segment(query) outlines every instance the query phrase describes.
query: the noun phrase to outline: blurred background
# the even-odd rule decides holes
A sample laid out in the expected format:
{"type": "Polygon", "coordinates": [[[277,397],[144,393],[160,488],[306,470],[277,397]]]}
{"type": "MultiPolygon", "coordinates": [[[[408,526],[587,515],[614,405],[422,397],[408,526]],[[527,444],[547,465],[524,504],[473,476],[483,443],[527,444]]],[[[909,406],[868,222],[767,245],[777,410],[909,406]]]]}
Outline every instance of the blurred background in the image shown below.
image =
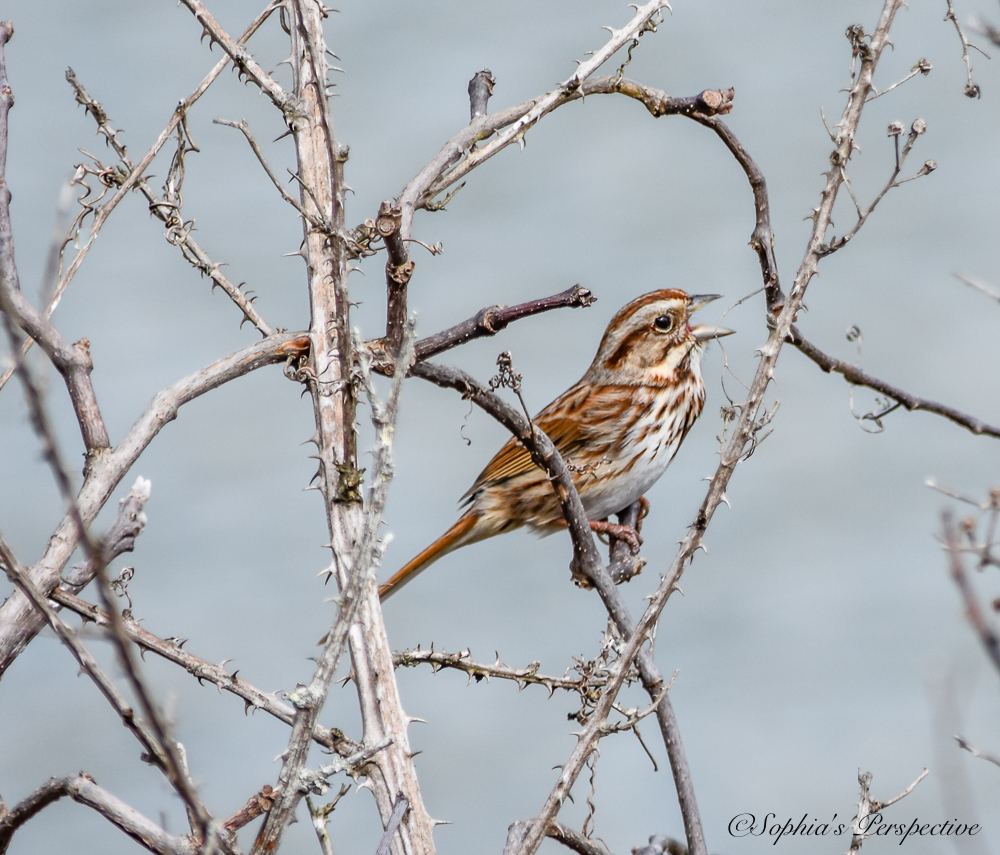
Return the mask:
{"type": "MultiPolygon", "coordinates": [[[[738,814],[849,823],[856,809],[858,770],[872,772],[875,798],[890,799],[928,766],[931,773],[886,821],[981,822],[977,838],[906,840],[907,853],[1000,851],[1000,770],[958,749],[952,734],[1000,754],[1000,685],[965,618],[936,538],[947,498],[924,485],[929,477],[978,499],[999,483],[998,444],[928,414],[897,411],[872,435],[851,414],[848,385],[786,347],[766,405],[781,401],[772,434],[738,470],[699,553],[660,620],[655,656],[666,675],[678,671],[672,693],[711,852],[766,852],[773,839],[729,836],[726,825],[738,814]]],[[[665,286],[726,295],[703,314],[706,322],[760,287],[759,264],[747,244],[755,219],[747,179],[713,133],[679,116],[655,120],[626,97],[595,97],[563,107],[473,175],[443,213],[418,213],[413,236],[446,249],[438,258],[415,246],[410,296],[419,335],[431,334],[497,302],[512,304],[583,284],[599,297],[594,307],[536,316],[445,356],[485,381],[500,350],[511,350],[529,407],[538,410],[582,375],[612,314],[636,295],[665,286]]],[[[846,329],[863,331],[862,365],[879,378],[1000,423],[999,305],[955,279],[955,271],[999,284],[1000,68],[972,54],[982,100],[967,99],[960,42],[941,1],[901,10],[876,78],[881,91],[926,57],[935,68],[867,106],[848,174],[863,203],[879,192],[894,164],[888,122],[926,120],[906,175],[933,157],[939,170],[890,193],[849,247],[822,262],[798,326],[820,347],[845,360],[857,356],[846,329]]],[[[134,612],[152,633],[189,638],[188,651],[228,666],[265,691],[289,691],[313,671],[310,659],[335,612],[324,583],[326,529],[319,494],[303,491],[312,476],[310,402],[275,366],[191,402],[154,442],[115,494],[123,497],[137,474],[152,480],[147,527],[131,556],[134,612]]],[[[327,21],[327,40],[341,67],[332,108],[339,140],[350,146],[348,224],[373,216],[468,119],[467,81],[484,66],[497,77],[491,112],[549,91],[631,14],[625,3],[579,2],[347,3],[327,21]]],[[[14,96],[7,170],[21,286],[36,300],[63,184],[87,151],[116,163],[63,79],[67,65],[102,104],[137,160],[220,55],[177,4],[12,0],[3,13],[17,28],[6,57],[14,96]]],[[[804,250],[831,146],[822,122],[839,119],[849,81],[848,24],[874,28],[879,2],[676,2],[656,34],[645,34],[625,74],[676,96],[735,86],[731,126],[767,176],[780,270],[787,291],[804,250]]],[[[66,338],[91,340],[96,388],[115,444],[160,388],[258,338],[234,306],[187,265],[135,195],[116,210],[53,318],[66,338]]],[[[409,731],[424,794],[441,853],[501,852],[509,822],[535,815],[574,744],[573,697],[424,669],[397,672],[407,713],[426,720],[409,731]]],[[[562,675],[578,656],[595,657],[606,620],[598,599],[569,582],[570,539],[516,533],[448,555],[385,607],[394,650],[419,644],[562,675]]],[[[272,325],[295,331],[308,325],[306,296],[295,213],[278,198],[240,134],[211,120],[246,118],[277,172],[294,165],[293,147],[270,103],[228,69],[193,110],[183,212],[207,252],[259,296],[256,305],[272,325]]],[[[39,636],[10,669],[0,687],[0,794],[12,805],[52,776],[82,771],[177,834],[186,828],[182,806],[54,636],[39,636]]],[[[505,438],[504,430],[453,394],[413,379],[404,388],[383,579],[453,523],[458,499],[505,438]]],[[[172,718],[210,811],[225,818],[276,776],[288,729],[151,656],[145,670],[172,718]]],[[[693,518],[717,463],[724,389],[739,401],[767,332],[760,293],[726,315],[736,335],[709,347],[704,366],[709,404],[667,474],[649,494],[644,572],[623,591],[637,614],[693,518]]],[[[666,757],[651,719],[642,728],[660,772],[630,734],[604,740],[597,765],[594,834],[618,854],[658,833],[684,837],[666,757]]],[[[26,565],[37,560],[63,511],[15,380],[0,395],[0,529],[26,565]]],[[[91,810],[64,801],[17,834],[11,852],[132,852],[134,845],[91,810]]],[[[338,853],[373,852],[381,829],[368,792],[351,792],[329,823],[338,853]]],[[[365,337],[380,336],[385,312],[382,254],[351,276],[355,323],[365,337]]],[[[76,466],[82,448],[60,377],[49,370],[50,404],[66,458],[76,466]]],[[[249,44],[256,58],[287,85],[287,40],[274,19],[249,44]]],[[[335,687],[321,721],[360,736],[354,692],[335,687]]],[[[212,0],[210,11],[236,36],[258,11],[245,2],[212,0]]],[[[831,837],[781,841],[786,852],[843,852],[849,842],[831,837]]],[[[957,0],[961,22],[1000,17],[993,0],[957,0]]],[[[590,785],[584,775],[559,819],[581,826],[590,785]]],[[[318,851],[308,820],[289,831],[288,851],[318,851]]],[[[835,211],[836,235],[855,224],[846,192],[835,211]]],[[[158,189],[169,166],[169,146],[149,170],[158,189]]],[[[977,579],[984,600],[998,594],[995,575],[977,579]]],[[[874,394],[857,391],[856,413],[875,408],[874,394]]],[[[90,646],[115,671],[108,644],[95,638],[90,646]]],[[[372,438],[361,410],[363,445],[372,438]]],[[[645,704],[634,689],[622,701],[645,704]]]]}

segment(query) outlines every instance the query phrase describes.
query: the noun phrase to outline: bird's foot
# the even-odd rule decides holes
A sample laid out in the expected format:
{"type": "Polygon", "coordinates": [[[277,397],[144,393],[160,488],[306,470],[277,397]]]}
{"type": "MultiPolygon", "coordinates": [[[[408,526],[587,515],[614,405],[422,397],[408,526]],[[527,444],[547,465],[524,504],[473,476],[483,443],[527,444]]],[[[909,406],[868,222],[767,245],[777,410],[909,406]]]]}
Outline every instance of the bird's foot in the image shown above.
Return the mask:
{"type": "Polygon", "coordinates": [[[621,540],[627,543],[633,555],[638,554],[642,541],[638,529],[638,521],[636,527],[611,523],[605,520],[589,522],[591,529],[599,534],[605,534],[614,539],[621,540]]]}

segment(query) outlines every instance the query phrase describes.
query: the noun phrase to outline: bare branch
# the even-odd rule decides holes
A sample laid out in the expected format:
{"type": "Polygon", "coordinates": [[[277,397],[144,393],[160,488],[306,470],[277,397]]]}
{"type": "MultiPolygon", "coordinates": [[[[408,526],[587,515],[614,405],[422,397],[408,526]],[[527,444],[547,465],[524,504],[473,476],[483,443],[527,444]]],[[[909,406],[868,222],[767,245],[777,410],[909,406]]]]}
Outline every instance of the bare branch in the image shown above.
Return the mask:
{"type": "Polygon", "coordinates": [[[957,17],[954,9],[953,0],[946,0],[948,10],[943,20],[953,22],[962,45],[962,56],[967,72],[967,82],[963,93],[968,97],[973,98],[981,97],[980,87],[974,83],[969,52],[970,47],[980,52],[988,59],[991,58],[981,48],[969,42],[957,17]]]}
{"type": "MultiPolygon", "coordinates": [[[[218,43],[239,70],[240,74],[254,82],[272,101],[281,110],[287,122],[292,123],[297,119],[303,106],[295,98],[286,93],[280,86],[253,58],[244,46],[244,40],[234,41],[199,0],[181,0],[203,28],[203,34],[209,36],[210,42],[218,43]]],[[[268,11],[280,4],[274,3],[268,11]]]]}
{"type": "Polygon", "coordinates": [[[992,627],[988,624],[971,585],[966,574],[961,555],[961,546],[959,536],[950,513],[947,509],[942,514],[945,547],[948,553],[951,574],[962,596],[968,619],[979,637],[983,647],[996,669],[1000,672],[1000,638],[992,627]]]}
{"type": "MultiPolygon", "coordinates": [[[[53,296],[45,312],[47,317],[51,315],[69,284],[93,245],[104,223],[126,194],[135,187],[156,155],[186,117],[188,111],[207,90],[229,63],[229,56],[224,56],[214,67],[189,96],[178,104],[166,126],[157,139],[129,175],[120,182],[113,197],[107,202],[96,209],[90,227],[88,240],[75,256],[66,271],[61,275],[53,296]]],[[[281,0],[272,0],[245,31],[238,41],[238,45],[243,45],[281,4],[281,0]]],[[[0,389],[5,380],[0,379],[0,389]]]]}
{"type": "Polygon", "coordinates": [[[968,285],[982,292],[995,301],[1000,302],[1000,293],[988,285],[977,278],[969,277],[955,273],[956,278],[968,285]]]}
{"type": "MultiPolygon", "coordinates": [[[[142,452],[163,427],[175,418],[181,406],[215,388],[264,366],[296,359],[308,352],[309,338],[294,334],[277,334],[234,353],[160,391],[116,448],[100,456],[91,467],[74,502],[85,526],[89,526],[142,452]]],[[[30,641],[45,622],[21,593],[15,592],[0,607],[0,675],[30,641]]],[[[72,515],[67,515],[54,532],[41,559],[28,572],[32,584],[46,596],[60,582],[60,574],[80,542],[78,525],[72,515]]]]}
{"type": "Polygon", "coordinates": [[[1000,766],[1000,758],[979,749],[971,745],[962,737],[956,734],[954,737],[961,748],[971,753],[972,755],[985,760],[995,765],[1000,766]]]}
{"type": "Polygon", "coordinates": [[[332,226],[304,208],[285,188],[271,168],[253,135],[245,119],[238,122],[217,118],[212,123],[237,129],[242,132],[247,141],[269,179],[278,191],[284,201],[291,205],[313,228],[319,228],[328,232],[332,232],[332,226]]]}
{"type": "Polygon", "coordinates": [[[0,817],[0,855],[6,853],[14,833],[29,820],[46,807],[60,799],[67,796],[79,803],[92,808],[149,851],[161,855],[194,855],[200,850],[190,838],[172,835],[96,784],[93,778],[84,772],[73,777],[53,778],[0,817]]]}
{"type": "Polygon", "coordinates": [[[804,338],[795,326],[791,326],[788,341],[826,372],[840,374],[851,384],[869,388],[888,396],[910,411],[924,411],[937,414],[977,434],[1000,438],[1000,427],[991,425],[946,405],[916,396],[883,381],[868,374],[856,366],[828,355],[804,338]]]}
{"type": "MultiPolygon", "coordinates": [[[[291,726],[295,712],[292,706],[279,700],[277,692],[266,693],[235,674],[227,671],[223,664],[212,664],[190,653],[183,648],[188,639],[164,639],[144,629],[133,619],[124,619],[124,626],[129,639],[140,647],[182,667],[201,683],[207,681],[243,700],[245,711],[260,710],[291,726]]],[[[49,599],[103,628],[108,627],[110,620],[106,612],[59,587],[50,594],[49,599]]],[[[360,745],[346,738],[342,732],[316,724],[311,737],[316,743],[343,756],[350,756],[360,750],[360,745]]]]}
{"type": "Polygon", "coordinates": [[[36,589],[4,540],[0,536],[0,560],[8,577],[45,618],[63,643],[115,710],[125,727],[135,736],[149,756],[150,760],[169,776],[171,763],[160,740],[134,713],[131,706],[87,649],[79,640],[74,630],[63,621],[41,593],[36,589]]]}
{"type": "Polygon", "coordinates": [[[415,357],[418,361],[427,359],[479,337],[492,336],[504,329],[511,323],[526,317],[563,307],[588,307],[596,301],[591,291],[578,285],[552,296],[538,299],[510,307],[498,305],[482,309],[476,316],[448,329],[418,341],[415,348],[415,357]]]}
{"type": "Polygon", "coordinates": [[[265,785],[259,792],[255,793],[239,811],[223,823],[223,828],[228,832],[235,832],[268,811],[273,804],[275,793],[269,785],[265,785]]]}
{"type": "Polygon", "coordinates": [[[537,426],[529,425],[526,418],[472,377],[459,369],[423,360],[412,366],[410,373],[443,387],[456,389],[504,425],[531,453],[533,461],[548,474],[561,504],[573,543],[574,553],[573,562],[574,572],[589,577],[596,575],[596,567],[602,566],[585,511],[573,484],[571,474],[552,442],[537,426]]]}
{"type": "Polygon", "coordinates": [[[430,664],[435,672],[442,669],[460,670],[468,675],[470,684],[473,680],[477,682],[494,678],[513,681],[518,684],[519,691],[529,685],[539,685],[548,689],[550,696],[556,688],[581,694],[591,691],[592,681],[587,678],[572,679],[555,677],[539,673],[540,662],[534,662],[525,668],[514,668],[500,662],[499,656],[494,664],[481,663],[473,660],[469,650],[451,654],[419,649],[415,649],[393,652],[393,660],[395,667],[415,667],[422,664],[430,664]]]}
{"type": "Polygon", "coordinates": [[[220,264],[213,261],[191,235],[193,221],[184,221],[180,214],[182,205],[181,188],[183,181],[183,156],[189,150],[194,150],[188,139],[184,119],[179,120],[178,148],[171,172],[180,172],[176,179],[167,181],[162,199],[150,186],[137,170],[101,105],[89,95],[70,68],[65,75],[75,92],[77,101],[98,121],[98,130],[113,148],[130,175],[136,175],[134,184],[148,201],[151,213],[167,226],[166,238],[169,243],[179,248],[187,261],[226,293],[242,312],[245,320],[249,320],[264,336],[272,335],[275,331],[253,306],[253,300],[241,288],[222,273],[220,264]]]}
{"type": "Polygon", "coordinates": [[[582,855],[611,855],[607,849],[575,830],[557,822],[552,822],[547,831],[547,836],[561,843],[569,849],[582,855]]]}
{"type": "Polygon", "coordinates": [[[473,76],[468,85],[468,92],[470,100],[470,121],[486,115],[488,101],[492,94],[496,81],[492,73],[489,69],[484,68],[473,76]]]}
{"type": "MultiPolygon", "coordinates": [[[[905,789],[895,797],[885,802],[876,801],[871,798],[869,787],[873,776],[870,772],[860,774],[858,779],[861,789],[857,813],[852,824],[852,841],[847,855],[855,855],[862,847],[864,840],[872,834],[868,832],[881,810],[899,801],[911,792],[928,773],[926,767],[917,778],[905,789]]],[[[899,844],[905,841],[905,835],[899,844]]]]}
{"type": "Polygon", "coordinates": [[[32,306],[22,293],[14,254],[13,234],[10,213],[11,194],[6,179],[6,161],[8,141],[8,113],[15,102],[6,69],[5,46],[13,34],[13,26],[7,21],[0,25],[0,310],[4,314],[15,358],[15,368],[24,364],[19,357],[22,343],[15,331],[14,324],[39,343],[62,376],[68,390],[88,455],[98,453],[111,446],[90,376],[93,367],[89,352],[89,343],[84,339],[72,345],[65,341],[45,315],[32,306]]]}
{"type": "MultiPolygon", "coordinates": [[[[578,65],[576,72],[555,89],[535,100],[531,108],[488,143],[467,153],[465,159],[430,183],[420,196],[428,201],[464,177],[481,164],[512,143],[523,145],[525,133],[545,115],[565,103],[598,68],[625,45],[635,40],[644,31],[667,4],[661,0],[652,0],[641,7],[635,7],[635,15],[625,26],[617,30],[610,28],[611,37],[605,45],[591,53],[588,59],[578,65]]],[[[404,210],[404,219],[412,190],[409,185],[400,198],[400,205],[404,210]]],[[[408,230],[404,229],[404,236],[408,236],[408,230]]]]}
{"type": "Polygon", "coordinates": [[[344,784],[331,802],[320,808],[316,808],[308,794],[306,798],[307,804],[323,855],[335,855],[326,827],[329,817],[342,797],[350,791],[349,785],[344,784]]]}

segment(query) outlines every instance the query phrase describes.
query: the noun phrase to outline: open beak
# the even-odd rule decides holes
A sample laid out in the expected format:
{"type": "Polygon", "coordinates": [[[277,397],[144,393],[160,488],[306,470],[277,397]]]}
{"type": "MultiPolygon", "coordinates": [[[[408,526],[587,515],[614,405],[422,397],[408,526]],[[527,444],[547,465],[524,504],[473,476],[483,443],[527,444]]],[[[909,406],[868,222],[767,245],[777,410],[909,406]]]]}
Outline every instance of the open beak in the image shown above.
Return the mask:
{"type": "MultiPolygon", "coordinates": [[[[698,325],[691,328],[691,332],[698,341],[705,341],[720,338],[734,333],[736,331],[721,327],[706,325],[698,325]]],[[[690,295],[689,315],[722,296],[717,294],[709,294],[705,295],[690,295]]]]}

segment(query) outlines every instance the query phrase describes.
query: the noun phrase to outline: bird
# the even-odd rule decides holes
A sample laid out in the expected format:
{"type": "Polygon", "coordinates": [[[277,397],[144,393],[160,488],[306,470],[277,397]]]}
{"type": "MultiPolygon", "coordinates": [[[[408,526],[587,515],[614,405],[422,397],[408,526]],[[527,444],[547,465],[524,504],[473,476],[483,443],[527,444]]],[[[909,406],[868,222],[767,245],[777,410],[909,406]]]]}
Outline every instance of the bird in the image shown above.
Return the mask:
{"type": "MultiPolygon", "coordinates": [[[[604,333],[595,358],[583,377],[536,416],[532,422],[547,434],[568,465],[592,529],[621,537],[623,527],[606,522],[608,515],[624,510],[644,495],[663,474],[704,407],[705,389],[699,364],[708,341],[733,333],[723,327],[691,324],[691,314],[721,295],[690,295],[679,289],[660,289],[634,299],[615,314],[604,333]]],[[[460,547],[525,526],[545,535],[566,528],[561,506],[546,473],[535,465],[525,447],[512,436],[488,464],[462,498],[468,509],[446,533],[415,557],[378,589],[382,602],[435,561],[460,547]]],[[[630,527],[631,539],[637,550],[637,535],[630,527]]]]}

